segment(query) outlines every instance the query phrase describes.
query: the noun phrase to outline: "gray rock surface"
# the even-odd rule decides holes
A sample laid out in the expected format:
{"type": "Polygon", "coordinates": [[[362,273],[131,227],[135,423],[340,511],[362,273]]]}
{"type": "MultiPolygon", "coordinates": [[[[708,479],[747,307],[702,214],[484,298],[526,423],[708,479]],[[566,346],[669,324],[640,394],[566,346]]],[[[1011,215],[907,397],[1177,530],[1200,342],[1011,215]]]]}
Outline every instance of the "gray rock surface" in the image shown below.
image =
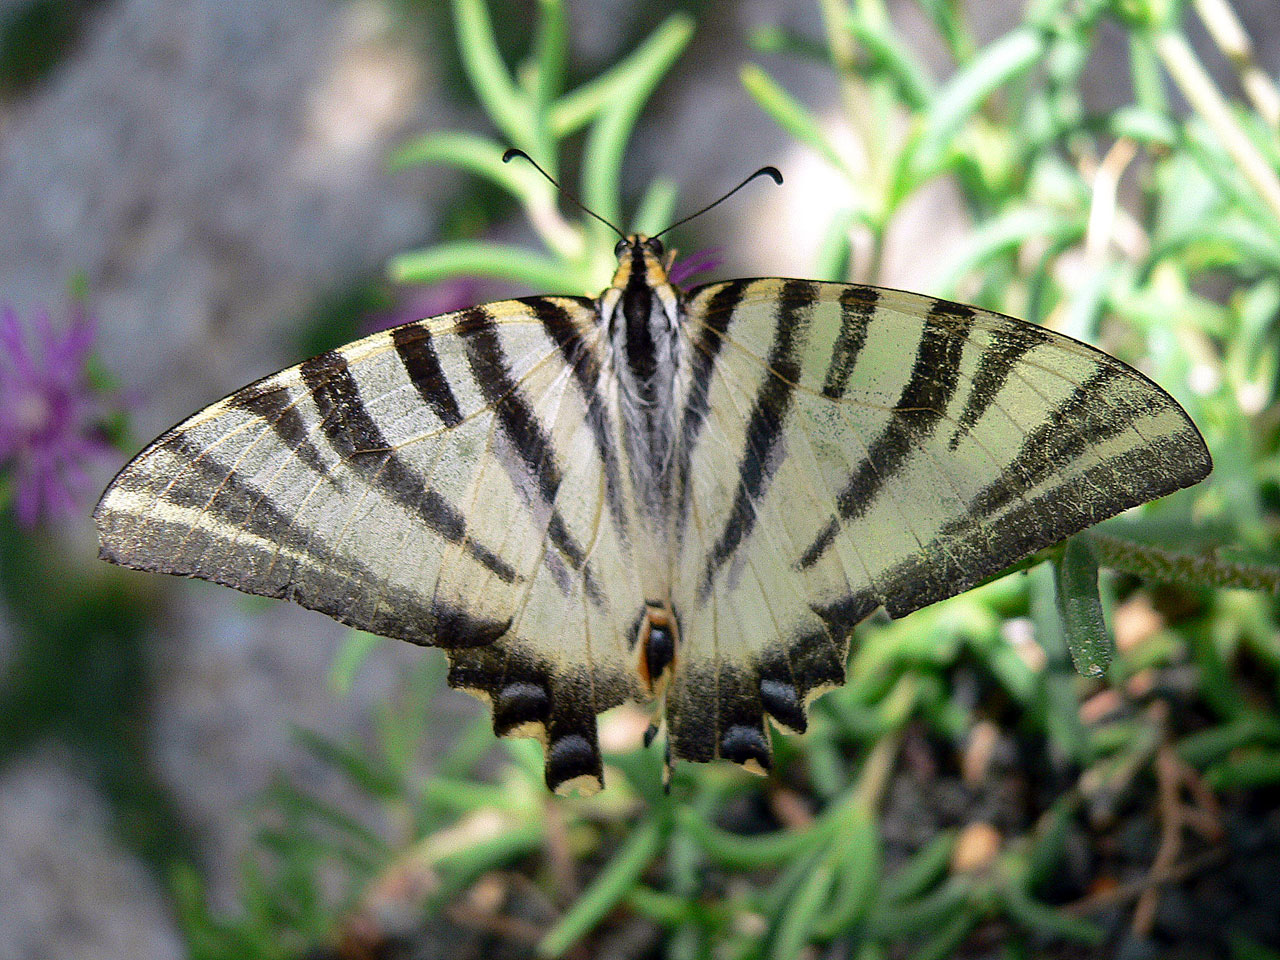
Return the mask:
{"type": "MultiPolygon", "coordinates": [[[[387,256],[419,240],[430,229],[428,187],[441,179],[420,174],[389,175],[385,167],[386,151],[399,138],[422,127],[428,77],[409,47],[392,29],[386,5],[370,0],[300,0],[285,4],[237,0],[119,0],[89,15],[78,51],[28,98],[7,108],[0,146],[0,292],[21,310],[62,303],[70,276],[82,271],[100,317],[103,358],[125,383],[145,386],[135,423],[140,434],[157,431],[228,386],[287,360],[278,331],[298,318],[317,294],[381,269],[387,256]]],[[[432,123],[448,125],[448,108],[433,103],[432,123]]]]}
{"type": "Polygon", "coordinates": [[[76,774],[76,758],[64,749],[45,746],[32,749],[27,756],[0,773],[0,937],[0,955],[9,960],[173,960],[186,956],[165,897],[152,875],[112,837],[110,815],[94,788],[76,774]]]}

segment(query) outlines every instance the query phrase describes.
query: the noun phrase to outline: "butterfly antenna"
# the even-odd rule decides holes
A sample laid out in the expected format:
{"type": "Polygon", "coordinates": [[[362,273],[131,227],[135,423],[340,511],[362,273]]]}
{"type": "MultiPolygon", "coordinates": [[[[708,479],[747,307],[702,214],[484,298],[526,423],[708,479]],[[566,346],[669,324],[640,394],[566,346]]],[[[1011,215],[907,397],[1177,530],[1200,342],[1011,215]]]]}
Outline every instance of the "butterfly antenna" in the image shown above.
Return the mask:
{"type": "Polygon", "coordinates": [[[763,176],[768,176],[778,185],[783,184],[783,176],[775,166],[764,166],[750,175],[739,184],[716,200],[697,211],[668,226],[653,237],[655,239],[675,228],[705,213],[727,199],[757,178],[763,176]]]}
{"type": "Polygon", "coordinates": [[[609,227],[622,239],[626,239],[625,234],[615,225],[590,209],[572,193],[562,186],[526,152],[517,148],[508,148],[502,156],[502,162],[507,163],[515,157],[520,157],[528,162],[549,182],[555,187],[558,192],[571,201],[590,216],[609,227]]]}

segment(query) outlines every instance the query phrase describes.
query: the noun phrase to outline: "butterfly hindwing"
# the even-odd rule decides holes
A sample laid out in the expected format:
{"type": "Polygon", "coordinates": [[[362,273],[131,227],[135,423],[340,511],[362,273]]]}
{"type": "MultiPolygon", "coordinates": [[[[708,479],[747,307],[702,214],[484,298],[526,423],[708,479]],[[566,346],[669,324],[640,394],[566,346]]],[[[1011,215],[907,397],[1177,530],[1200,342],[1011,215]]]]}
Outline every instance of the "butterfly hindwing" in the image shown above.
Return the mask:
{"type": "Polygon", "coordinates": [[[1176,402],[1138,372],[1093,348],[1014,318],[914,294],[857,285],[764,279],[711,285],[692,292],[686,306],[690,383],[685,409],[679,549],[672,589],[685,637],[683,672],[667,703],[675,754],[693,759],[726,756],[767,761],[766,713],[791,730],[804,727],[804,704],[821,690],[841,682],[851,627],[881,605],[895,618],[962,591],[1031,553],[1131,506],[1197,482],[1211,467],[1202,439],[1176,402]],[[702,701],[706,688],[718,690],[714,707],[702,701]]]}
{"type": "Polygon", "coordinates": [[[617,454],[620,425],[607,400],[594,302],[580,298],[547,298],[500,302],[375,334],[259,381],[194,416],[159,438],[117,476],[96,511],[103,557],[129,566],[208,579],[256,594],[291,599],[366,631],[446,648],[452,660],[451,681],[492,702],[497,732],[536,735],[549,743],[548,782],[600,778],[595,713],[639,695],[624,635],[635,619],[634,585],[617,454]]]}

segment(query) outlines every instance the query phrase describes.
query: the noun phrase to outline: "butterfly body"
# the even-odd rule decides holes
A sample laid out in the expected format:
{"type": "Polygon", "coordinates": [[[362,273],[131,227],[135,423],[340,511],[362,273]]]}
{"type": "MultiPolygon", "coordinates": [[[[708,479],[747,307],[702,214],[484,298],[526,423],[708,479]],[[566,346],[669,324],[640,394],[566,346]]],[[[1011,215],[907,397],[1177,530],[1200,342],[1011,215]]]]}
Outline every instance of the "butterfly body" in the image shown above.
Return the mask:
{"type": "Polygon", "coordinates": [[[808,702],[843,679],[851,628],[880,606],[895,617],[964,590],[1022,558],[1121,510],[1198,481],[1211,467],[1203,442],[1179,405],[1142,375],[1097,350],[1021,321],[958,304],[876,287],[773,278],[732,280],[683,292],[669,282],[661,244],[635,235],[620,242],[615,280],[598,299],[548,296],[497,302],[409,324],[339,348],[242,389],[164,434],[120,472],[95,511],[105,560],[211,580],[253,593],[288,598],[362,629],[446,649],[450,683],[488,701],[498,735],[535,735],[546,744],[548,785],[560,791],[603,783],[596,715],[624,701],[656,702],[673,758],[703,761],[721,757],[764,772],[771,758],[767,721],[803,732],[808,702]]]}

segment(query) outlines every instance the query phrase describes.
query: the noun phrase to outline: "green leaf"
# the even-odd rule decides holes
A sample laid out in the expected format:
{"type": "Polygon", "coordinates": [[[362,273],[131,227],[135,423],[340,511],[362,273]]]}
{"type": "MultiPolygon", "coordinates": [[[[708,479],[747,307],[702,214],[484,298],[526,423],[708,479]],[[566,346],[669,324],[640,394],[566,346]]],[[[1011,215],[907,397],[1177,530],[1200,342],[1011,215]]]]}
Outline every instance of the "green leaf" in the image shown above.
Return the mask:
{"type": "Polygon", "coordinates": [[[775,937],[769,955],[777,960],[792,960],[802,954],[803,949],[816,935],[815,927],[829,895],[835,878],[835,868],[830,859],[824,857],[801,881],[794,894],[780,913],[775,937]]]}
{"type": "Polygon", "coordinates": [[[404,783],[382,764],[369,757],[358,747],[342,745],[313,731],[295,727],[293,734],[298,743],[314,756],[329,765],[340,771],[359,788],[376,796],[388,798],[398,796],[404,789],[404,783]]]}
{"type": "MultiPolygon", "coordinates": [[[[619,187],[626,147],[642,107],[692,37],[694,21],[685,15],[676,14],[667,18],[650,37],[625,63],[624,79],[615,88],[613,97],[589,132],[583,155],[583,198],[587,206],[604,219],[617,224],[621,218],[619,187]]],[[[593,221],[590,226],[599,249],[612,250],[612,240],[603,224],[593,221]]]]}
{"type": "Polygon", "coordinates": [[[506,279],[526,286],[537,293],[595,295],[586,274],[566,266],[560,261],[520,248],[488,242],[458,241],[396,256],[389,263],[388,272],[395,282],[428,284],[459,276],[484,276],[506,279]]]}
{"type": "Polygon", "coordinates": [[[846,20],[846,26],[871,57],[870,70],[882,72],[896,85],[899,97],[909,110],[922,110],[935,96],[935,85],[924,66],[894,32],[889,21],[879,24],[851,9],[846,20]]]}
{"type": "Polygon", "coordinates": [[[454,21],[463,67],[478,98],[492,121],[511,143],[524,149],[544,164],[552,162],[535,136],[535,116],[527,97],[515,84],[500,54],[485,0],[453,0],[454,21]]]}
{"type": "Polygon", "coordinates": [[[778,865],[797,856],[822,841],[829,833],[817,826],[803,830],[787,829],[746,836],[731,833],[713,825],[693,810],[681,807],[677,812],[677,822],[686,835],[692,838],[711,860],[731,869],[746,870],[778,865]]]}
{"type": "Polygon", "coordinates": [[[921,132],[911,147],[910,168],[917,182],[931,178],[943,166],[961,128],[995,90],[1032,66],[1044,56],[1046,49],[1045,36],[1037,30],[1024,26],[1015,29],[986,47],[973,59],[967,62],[945,86],[931,104],[924,117],[921,132]]]}
{"type": "Polygon", "coordinates": [[[813,276],[815,279],[842,282],[848,281],[851,271],[852,248],[850,231],[861,218],[852,210],[840,210],[832,218],[823,237],[816,257],[813,276]]]}
{"type": "Polygon", "coordinates": [[[694,25],[692,19],[681,13],[669,17],[628,57],[599,76],[587,82],[559,99],[550,110],[548,123],[551,136],[562,139],[580,130],[613,104],[635,80],[634,74],[644,69],[644,64],[656,61],[670,63],[675,59],[691,39],[694,25]]]}
{"type": "Polygon", "coordinates": [[[1259,749],[1221,762],[1209,768],[1205,773],[1205,781],[1214,790],[1265,788],[1280,784],[1280,750],[1265,750],[1259,749]]]}
{"type": "Polygon", "coordinates": [[[664,177],[658,177],[650,183],[638,206],[632,221],[635,230],[651,236],[662,230],[676,219],[674,212],[678,196],[678,188],[674,181],[664,177]]]}
{"type": "Polygon", "coordinates": [[[846,932],[858,924],[872,904],[881,879],[883,857],[878,825],[874,817],[858,804],[850,808],[834,837],[832,861],[836,869],[836,877],[832,894],[815,926],[818,939],[827,940],[846,932]]]}
{"type": "Polygon", "coordinates": [[[1002,901],[1012,919],[1027,929],[1045,936],[1061,937],[1092,946],[1098,946],[1105,939],[1106,933],[1104,929],[1091,921],[1073,916],[1063,911],[1035,901],[1018,883],[1010,883],[1002,890],[1002,901]]]}
{"type": "Polygon", "coordinates": [[[599,924],[601,920],[637,886],[643,873],[659,853],[666,836],[663,824],[656,818],[651,818],[634,827],[620,851],[596,877],[577,900],[537,945],[537,952],[544,957],[560,957],[599,924]]]}
{"type": "Polygon", "coordinates": [[[1098,586],[1098,562],[1088,537],[1073,537],[1067,541],[1061,556],[1053,560],[1058,610],[1063,623],[1065,638],[1077,671],[1083,676],[1100,677],[1113,658],[1114,641],[1106,626],[1098,586]]]}
{"type": "Polygon", "coordinates": [[[762,110],[766,113],[786,132],[821,155],[829,163],[852,181],[857,178],[827,137],[818,119],[806,108],[760,68],[751,63],[740,68],[740,78],[744,88],[762,110]]]}
{"type": "Polygon", "coordinates": [[[1062,241],[1084,236],[1085,222],[1066,220],[1057,212],[1039,207],[1018,205],[983,223],[972,231],[956,253],[951,256],[942,268],[938,288],[953,295],[962,279],[971,272],[978,270],[994,259],[1015,250],[1028,241],[1047,239],[1062,241]]]}
{"type": "Polygon", "coordinates": [[[351,630],[346,640],[341,646],[330,667],[329,676],[329,686],[338,696],[346,696],[349,692],[359,669],[373,649],[383,642],[385,638],[357,630],[351,630]]]}
{"type": "Polygon", "coordinates": [[[547,114],[555,98],[560,94],[565,75],[568,46],[568,29],[564,0],[538,0],[539,12],[534,40],[533,70],[528,88],[541,126],[547,126],[547,114]]]}
{"type": "Polygon", "coordinates": [[[948,830],[936,834],[899,869],[887,879],[881,891],[883,899],[889,904],[911,900],[921,896],[944,876],[952,854],[956,838],[955,830],[948,830]]]}
{"type": "Polygon", "coordinates": [[[508,164],[501,161],[505,149],[490,139],[471,134],[455,132],[431,133],[403,145],[391,154],[389,162],[392,171],[423,163],[445,164],[484,177],[523,201],[527,201],[533,194],[550,192],[553,188],[526,163],[508,164]]]}

